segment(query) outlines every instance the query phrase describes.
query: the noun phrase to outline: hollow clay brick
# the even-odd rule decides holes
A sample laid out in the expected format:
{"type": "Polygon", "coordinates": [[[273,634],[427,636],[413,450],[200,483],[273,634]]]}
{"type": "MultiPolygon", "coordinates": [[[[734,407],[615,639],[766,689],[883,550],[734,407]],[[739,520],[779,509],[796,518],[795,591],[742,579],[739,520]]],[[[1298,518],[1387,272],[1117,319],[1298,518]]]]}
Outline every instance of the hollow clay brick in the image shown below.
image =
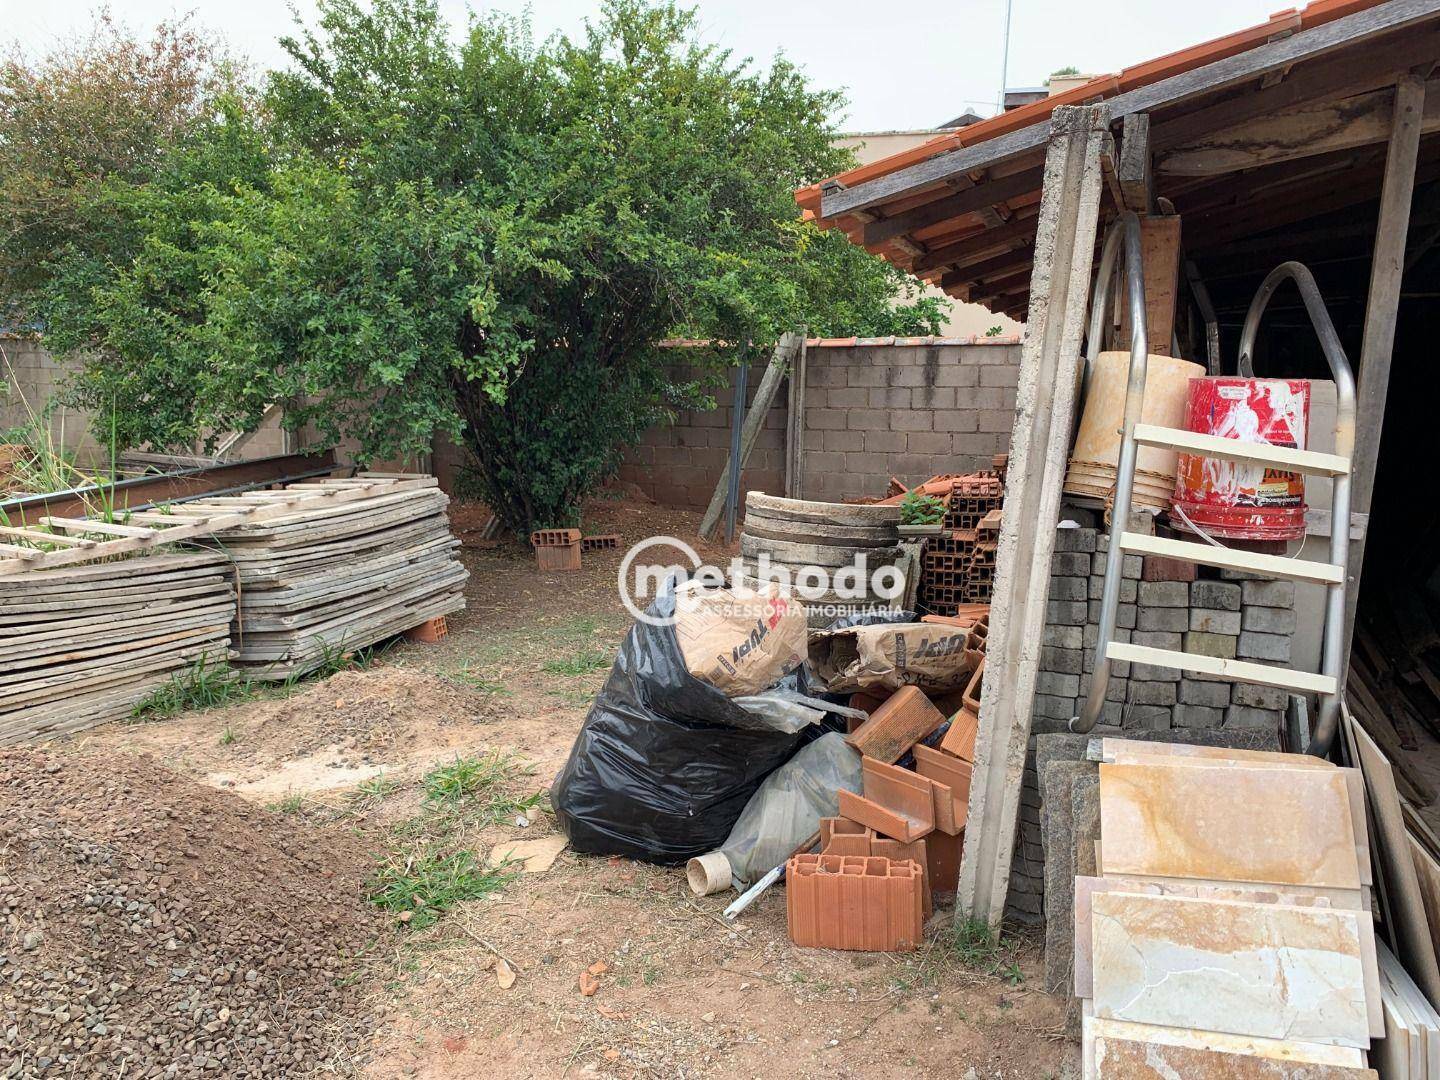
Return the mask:
{"type": "Polygon", "coordinates": [[[923,938],[923,870],[914,861],[894,861],[881,857],[860,858],[825,855],[798,855],[789,860],[786,873],[787,921],[790,937],[797,946],[864,951],[913,951],[923,938]]]}
{"type": "Polygon", "coordinates": [[[873,829],[844,817],[820,818],[820,853],[847,856],[858,856],[867,857],[872,854],[872,843],[876,837],[873,829]]]}
{"type": "Polygon", "coordinates": [[[893,764],[913,746],[937,729],[945,721],[945,716],[917,686],[909,685],[897,690],[882,704],[871,713],[870,718],[846,738],[847,742],[864,756],[888,764],[893,764]]]}
{"type": "Polygon", "coordinates": [[[940,743],[940,748],[945,752],[967,762],[973,762],[978,731],[978,714],[970,709],[967,705],[954,715],[949,729],[940,743]]]}

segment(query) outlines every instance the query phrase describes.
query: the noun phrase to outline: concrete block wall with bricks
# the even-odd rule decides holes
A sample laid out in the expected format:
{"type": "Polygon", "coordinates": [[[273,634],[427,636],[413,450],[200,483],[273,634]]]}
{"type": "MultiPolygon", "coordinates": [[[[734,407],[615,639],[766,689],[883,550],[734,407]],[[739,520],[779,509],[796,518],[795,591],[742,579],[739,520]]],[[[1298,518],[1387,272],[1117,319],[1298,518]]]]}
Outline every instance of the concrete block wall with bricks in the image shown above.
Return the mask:
{"type": "MultiPolygon", "coordinates": [[[[1116,639],[1155,647],[1250,661],[1289,664],[1297,624],[1294,583],[1152,557],[1124,557],[1116,639]]],[[[1095,662],[1100,601],[1110,535],[1085,522],[1093,515],[1067,508],[1061,517],[1082,520],[1082,527],[1063,529],[1057,534],[1032,721],[1031,748],[1022,786],[1019,835],[1011,872],[1010,914],[1023,921],[1038,921],[1042,917],[1046,855],[1041,840],[1043,797],[1035,756],[1036,738],[1065,731],[1084,704],[1095,662]]],[[[1113,662],[1104,710],[1094,734],[1231,744],[1245,732],[1276,746],[1289,696],[1282,690],[1141,664],[1113,662]]]]}
{"type": "MultiPolygon", "coordinates": [[[[1013,421],[1020,346],[1011,340],[974,342],[949,339],[813,339],[807,343],[805,402],[804,465],[800,497],[830,501],[883,495],[890,476],[916,481],[937,474],[989,469],[994,454],[1007,451],[1013,421]]],[[[718,390],[715,410],[682,412],[674,424],[653,428],[627,454],[618,478],[637,485],[649,496],[670,505],[705,506],[728,457],[732,391],[718,390]]],[[[742,489],[783,493],[787,396],[781,387],[742,478],[742,489]]],[[[761,365],[750,371],[751,397],[764,369],[761,365]]]]}

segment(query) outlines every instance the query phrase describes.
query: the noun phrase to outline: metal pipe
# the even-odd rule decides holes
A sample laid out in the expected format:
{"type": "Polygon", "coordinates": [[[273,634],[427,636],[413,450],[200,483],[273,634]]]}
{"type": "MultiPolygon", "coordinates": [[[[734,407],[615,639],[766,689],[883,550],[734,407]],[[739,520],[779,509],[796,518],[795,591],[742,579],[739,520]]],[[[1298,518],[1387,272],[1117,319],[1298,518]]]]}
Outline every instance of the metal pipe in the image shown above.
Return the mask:
{"type": "Polygon", "coordinates": [[[1118,218],[1107,234],[1092,302],[1091,337],[1087,344],[1086,373],[1087,383],[1094,360],[1099,355],[1099,332],[1108,304],[1110,274],[1106,272],[1118,253],[1111,249],[1123,242],[1126,292],[1131,324],[1131,351],[1108,550],[1100,614],[1096,659],[1087,697],[1080,715],[1070,720],[1069,729],[1077,734],[1092,731],[1103,709],[1110,673],[1106,650],[1114,634],[1118,608],[1123,554],[1119,541],[1128,524],[1138,448],[1132,434],[1141,417],[1148,361],[1148,348],[1140,222],[1135,212],[1127,211],[1118,218]]]}
{"type": "MultiPolygon", "coordinates": [[[[1336,386],[1337,398],[1334,454],[1350,461],[1354,448],[1356,413],[1356,388],[1352,369],[1312,273],[1301,262],[1289,261],[1278,266],[1264,279],[1248,310],[1242,330],[1237,368],[1243,377],[1254,378],[1253,355],[1259,324],[1271,298],[1286,280],[1294,280],[1316,332],[1336,386]]],[[[1337,730],[1343,687],[1341,683],[1349,663],[1344,655],[1347,579],[1327,585],[1326,614],[1322,652],[1322,673],[1336,680],[1336,693],[1322,697],[1315,730],[1308,751],[1317,757],[1327,756],[1337,730]]],[[[1350,533],[1351,474],[1346,474],[1333,479],[1330,563],[1347,570],[1350,533]]]]}

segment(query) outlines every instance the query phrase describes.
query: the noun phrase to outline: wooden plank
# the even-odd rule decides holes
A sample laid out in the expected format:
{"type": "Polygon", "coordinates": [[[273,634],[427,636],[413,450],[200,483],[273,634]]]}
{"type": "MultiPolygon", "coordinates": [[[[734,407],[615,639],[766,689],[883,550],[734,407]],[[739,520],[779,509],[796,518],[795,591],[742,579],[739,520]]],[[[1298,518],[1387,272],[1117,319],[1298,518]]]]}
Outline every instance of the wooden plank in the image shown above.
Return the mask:
{"type": "MultiPolygon", "coordinates": [[[[325,494],[312,495],[302,503],[273,507],[261,505],[256,508],[194,519],[192,524],[181,525],[164,531],[163,540],[166,544],[209,535],[224,529],[271,519],[294,511],[298,505],[331,506],[366,498],[397,487],[435,487],[434,478],[423,481],[379,481],[370,489],[327,489],[325,494]]],[[[120,555],[130,555],[149,547],[153,542],[139,537],[129,537],[98,543],[91,548],[45,553],[41,565],[47,568],[58,568],[120,555]]],[[[16,559],[0,559],[0,578],[29,572],[34,568],[29,561],[16,559]]]]}
{"type": "Polygon", "coordinates": [[[805,393],[807,378],[808,347],[806,338],[807,328],[800,327],[801,342],[789,374],[788,384],[785,487],[784,493],[787,498],[803,499],[805,450],[804,446],[805,424],[805,393]]]}
{"type": "MultiPolygon", "coordinates": [[[[1312,101],[1209,134],[1192,143],[1173,148],[1160,156],[1156,166],[1163,174],[1183,176],[1214,176],[1386,142],[1390,138],[1394,113],[1395,91],[1387,88],[1332,101],[1312,101]]],[[[1431,92],[1418,114],[1421,135],[1440,130],[1440,95],[1431,92]]]]}
{"type": "Polygon", "coordinates": [[[804,337],[792,331],[783,334],[774,349],[773,354],[744,418],[741,436],[739,462],[727,460],[697,533],[703,538],[711,536],[719,523],[724,508],[732,468],[737,468],[743,476],[745,465],[758,439],[790,360],[799,349],[804,337]]]}
{"type": "Polygon", "coordinates": [[[1144,646],[1115,641],[1105,646],[1105,656],[1111,660],[1137,662],[1156,666],[1206,674],[1246,683],[1279,687],[1302,693],[1332,694],[1338,685],[1333,677],[1243,661],[1144,646]]]}
{"type": "Polygon", "coordinates": [[[1215,457],[1325,476],[1347,475],[1350,470],[1350,461],[1333,454],[1302,450],[1269,444],[1251,443],[1240,440],[1148,424],[1136,424],[1134,437],[1139,445],[1171,449],[1203,456],[1215,457]]]}
{"type": "MultiPolygon", "coordinates": [[[[1104,102],[1113,118],[1155,110],[1223,89],[1401,28],[1410,26],[1440,14],[1440,0],[1391,0],[1332,21],[1122,94],[1104,102]]],[[[841,188],[822,194],[821,216],[828,219],[866,209],[892,199],[938,186],[953,177],[989,167],[1044,147],[1048,137],[1047,126],[1039,121],[1021,129],[920,163],[847,189],[841,188]]]]}
{"type": "Polygon", "coordinates": [[[1039,189],[1043,180],[1043,167],[1037,167],[992,180],[986,180],[955,194],[928,202],[920,206],[865,225],[862,243],[867,246],[878,245],[894,238],[932,226],[967,213],[971,213],[1039,189]]]}
{"type": "MultiPolygon", "coordinates": [[[[1418,76],[1406,75],[1397,84],[1367,299],[1358,379],[1352,503],[1355,513],[1370,514],[1389,384],[1391,364],[1420,141],[1420,118],[1426,107],[1425,85],[1418,76]]],[[[1363,538],[1349,546],[1349,574],[1352,585],[1347,591],[1344,657],[1350,656],[1366,544],[1363,538]]]]}
{"type": "Polygon", "coordinates": [[[1393,916],[1391,930],[1398,955],[1431,1001],[1440,1000],[1440,972],[1425,910],[1424,903],[1390,763],[1363,726],[1351,724],[1361,769],[1365,776],[1371,819],[1375,823],[1378,848],[1373,853],[1393,916]]]}
{"type": "Polygon", "coordinates": [[[0,526],[0,535],[26,540],[35,543],[43,543],[69,547],[86,547],[95,545],[95,540],[33,529],[9,526],[0,526]]]}
{"type": "Polygon", "coordinates": [[[1166,557],[1212,566],[1252,572],[1270,577],[1327,584],[1338,583],[1344,579],[1345,569],[1330,564],[1257,553],[1235,548],[1225,548],[1190,541],[1126,532],[1121,535],[1121,547],[1128,552],[1166,557]]]}
{"type": "Polygon", "coordinates": [[[1004,912],[1050,578],[1050,567],[1077,390],[1074,363],[1083,333],[1101,197],[1101,150],[1108,135],[1109,113],[1104,106],[1058,107],[1051,121],[1025,342],[1022,352],[1015,419],[1010,446],[1010,480],[999,542],[987,660],[955,917],[998,926],[1004,912]]]}
{"type": "MultiPolygon", "coordinates": [[[[1178,215],[1144,217],[1140,219],[1142,258],[1145,287],[1148,350],[1152,355],[1172,355],[1180,263],[1181,220],[1178,215]]],[[[1122,321],[1114,348],[1129,350],[1131,336],[1128,306],[1121,306],[1122,321]]]]}
{"type": "Polygon", "coordinates": [[[127,525],[115,522],[108,522],[90,518],[85,519],[63,518],[46,516],[39,519],[39,523],[51,528],[71,533],[105,535],[149,540],[157,537],[157,531],[151,527],[127,525]]]}
{"type": "Polygon", "coordinates": [[[1149,135],[1150,119],[1147,113],[1135,113],[1122,117],[1122,132],[1116,171],[1123,206],[1144,217],[1150,215],[1154,202],[1153,183],[1149,135]]]}

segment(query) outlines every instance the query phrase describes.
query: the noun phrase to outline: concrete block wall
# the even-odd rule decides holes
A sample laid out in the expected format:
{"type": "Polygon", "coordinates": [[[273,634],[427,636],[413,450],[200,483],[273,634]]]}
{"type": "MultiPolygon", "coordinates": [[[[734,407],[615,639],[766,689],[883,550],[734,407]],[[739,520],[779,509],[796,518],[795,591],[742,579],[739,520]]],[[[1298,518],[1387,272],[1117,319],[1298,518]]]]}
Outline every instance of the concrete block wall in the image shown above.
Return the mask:
{"type": "MultiPolygon", "coordinates": [[[[803,497],[831,501],[883,494],[891,476],[917,482],[937,473],[974,471],[989,468],[994,454],[1007,451],[1013,420],[1020,345],[1012,339],[979,342],[944,339],[813,339],[807,343],[803,497]]],[[[717,409],[682,413],[674,424],[652,429],[627,455],[619,479],[636,484],[655,500],[675,506],[707,505],[728,455],[732,395],[728,389],[717,394],[717,409]]],[[[782,385],[742,478],[742,489],[783,493],[787,394],[782,385]]],[[[764,368],[756,366],[748,378],[752,396],[764,368]]]]}
{"type": "MultiPolygon", "coordinates": [[[[0,431],[30,426],[33,417],[42,415],[48,402],[61,389],[67,370],[45,349],[37,338],[26,336],[0,335],[0,372],[3,376],[3,391],[0,395],[0,431]]],[[[50,438],[55,445],[74,455],[82,465],[98,462],[101,447],[92,433],[88,415],[74,410],[55,410],[49,417],[50,438]]]]}

